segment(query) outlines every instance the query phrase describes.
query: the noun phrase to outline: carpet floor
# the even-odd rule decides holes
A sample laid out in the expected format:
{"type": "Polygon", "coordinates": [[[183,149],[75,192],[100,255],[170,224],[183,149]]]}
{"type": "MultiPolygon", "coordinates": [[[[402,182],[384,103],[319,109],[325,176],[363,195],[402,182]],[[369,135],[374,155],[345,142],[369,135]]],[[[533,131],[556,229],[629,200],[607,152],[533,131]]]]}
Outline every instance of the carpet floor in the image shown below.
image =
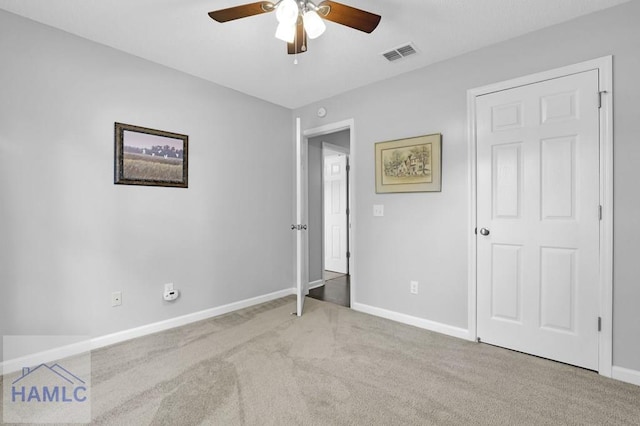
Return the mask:
{"type": "Polygon", "coordinates": [[[295,298],[288,297],[218,317],[97,350],[92,353],[91,400],[93,424],[105,425],[484,425],[640,425],[640,387],[602,377],[593,372],[495,347],[454,338],[360,313],[340,306],[307,298],[303,317],[294,317],[295,298]]]}

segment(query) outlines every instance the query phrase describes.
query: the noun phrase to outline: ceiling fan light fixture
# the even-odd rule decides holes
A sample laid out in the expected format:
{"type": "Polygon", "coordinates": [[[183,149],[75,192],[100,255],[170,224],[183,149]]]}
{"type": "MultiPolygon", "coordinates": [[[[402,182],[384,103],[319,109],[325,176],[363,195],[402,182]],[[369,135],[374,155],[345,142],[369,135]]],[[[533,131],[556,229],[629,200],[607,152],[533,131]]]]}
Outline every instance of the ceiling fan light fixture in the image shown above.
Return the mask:
{"type": "Polygon", "coordinates": [[[307,32],[307,36],[311,39],[314,39],[318,37],[323,34],[326,29],[326,26],[324,22],[317,12],[313,10],[307,10],[303,16],[303,20],[305,31],[307,32]]]}
{"type": "Polygon", "coordinates": [[[288,43],[293,43],[295,38],[296,28],[295,22],[294,24],[283,23],[279,23],[276,30],[275,37],[279,39],[288,43]]]}
{"type": "Polygon", "coordinates": [[[276,18],[280,24],[295,24],[298,18],[299,13],[299,9],[297,4],[295,0],[282,0],[278,5],[276,11],[276,18]]]}
{"type": "Polygon", "coordinates": [[[381,16],[373,13],[330,0],[265,0],[255,2],[208,12],[210,18],[220,23],[227,22],[271,12],[275,13],[278,24],[274,37],[287,42],[287,54],[296,54],[306,52],[308,47],[307,43],[308,39],[314,39],[322,35],[326,29],[325,20],[367,33],[371,33],[380,23],[381,16]],[[316,1],[321,1],[317,5],[316,1]]]}

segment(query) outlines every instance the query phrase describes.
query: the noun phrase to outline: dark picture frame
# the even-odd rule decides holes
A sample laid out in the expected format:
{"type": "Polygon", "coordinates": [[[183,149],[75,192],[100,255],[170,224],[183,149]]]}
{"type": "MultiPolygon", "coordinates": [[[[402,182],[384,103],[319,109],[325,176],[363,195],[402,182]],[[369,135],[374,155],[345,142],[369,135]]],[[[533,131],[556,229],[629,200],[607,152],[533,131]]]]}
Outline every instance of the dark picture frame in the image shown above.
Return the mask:
{"type": "Polygon", "coordinates": [[[154,186],[188,188],[188,136],[181,134],[115,122],[115,157],[114,184],[154,186]]]}

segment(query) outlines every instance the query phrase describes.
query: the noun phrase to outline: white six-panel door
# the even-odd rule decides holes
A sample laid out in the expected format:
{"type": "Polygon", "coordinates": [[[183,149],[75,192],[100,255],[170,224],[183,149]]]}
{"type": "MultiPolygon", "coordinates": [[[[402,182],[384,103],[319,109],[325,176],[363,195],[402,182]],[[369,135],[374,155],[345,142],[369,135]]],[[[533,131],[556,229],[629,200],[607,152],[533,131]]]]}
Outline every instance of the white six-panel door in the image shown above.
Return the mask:
{"type": "Polygon", "coordinates": [[[599,184],[599,150],[598,71],[594,70],[476,97],[477,144],[477,334],[481,341],[591,369],[598,370],[599,184]]]}
{"type": "Polygon", "coordinates": [[[324,232],[325,269],[331,271],[347,274],[347,218],[346,214],[347,204],[346,154],[326,156],[324,160],[324,232]]]}

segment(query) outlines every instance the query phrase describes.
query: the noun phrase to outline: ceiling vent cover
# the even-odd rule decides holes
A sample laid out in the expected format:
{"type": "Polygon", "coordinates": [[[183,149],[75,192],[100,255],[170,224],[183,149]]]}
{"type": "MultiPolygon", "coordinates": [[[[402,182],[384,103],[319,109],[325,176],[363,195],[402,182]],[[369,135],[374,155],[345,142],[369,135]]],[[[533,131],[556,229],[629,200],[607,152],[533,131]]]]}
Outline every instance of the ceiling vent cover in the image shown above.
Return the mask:
{"type": "Polygon", "coordinates": [[[408,43],[401,46],[395,48],[381,54],[389,61],[392,62],[406,57],[417,53],[417,51],[412,43],[408,43]]]}

